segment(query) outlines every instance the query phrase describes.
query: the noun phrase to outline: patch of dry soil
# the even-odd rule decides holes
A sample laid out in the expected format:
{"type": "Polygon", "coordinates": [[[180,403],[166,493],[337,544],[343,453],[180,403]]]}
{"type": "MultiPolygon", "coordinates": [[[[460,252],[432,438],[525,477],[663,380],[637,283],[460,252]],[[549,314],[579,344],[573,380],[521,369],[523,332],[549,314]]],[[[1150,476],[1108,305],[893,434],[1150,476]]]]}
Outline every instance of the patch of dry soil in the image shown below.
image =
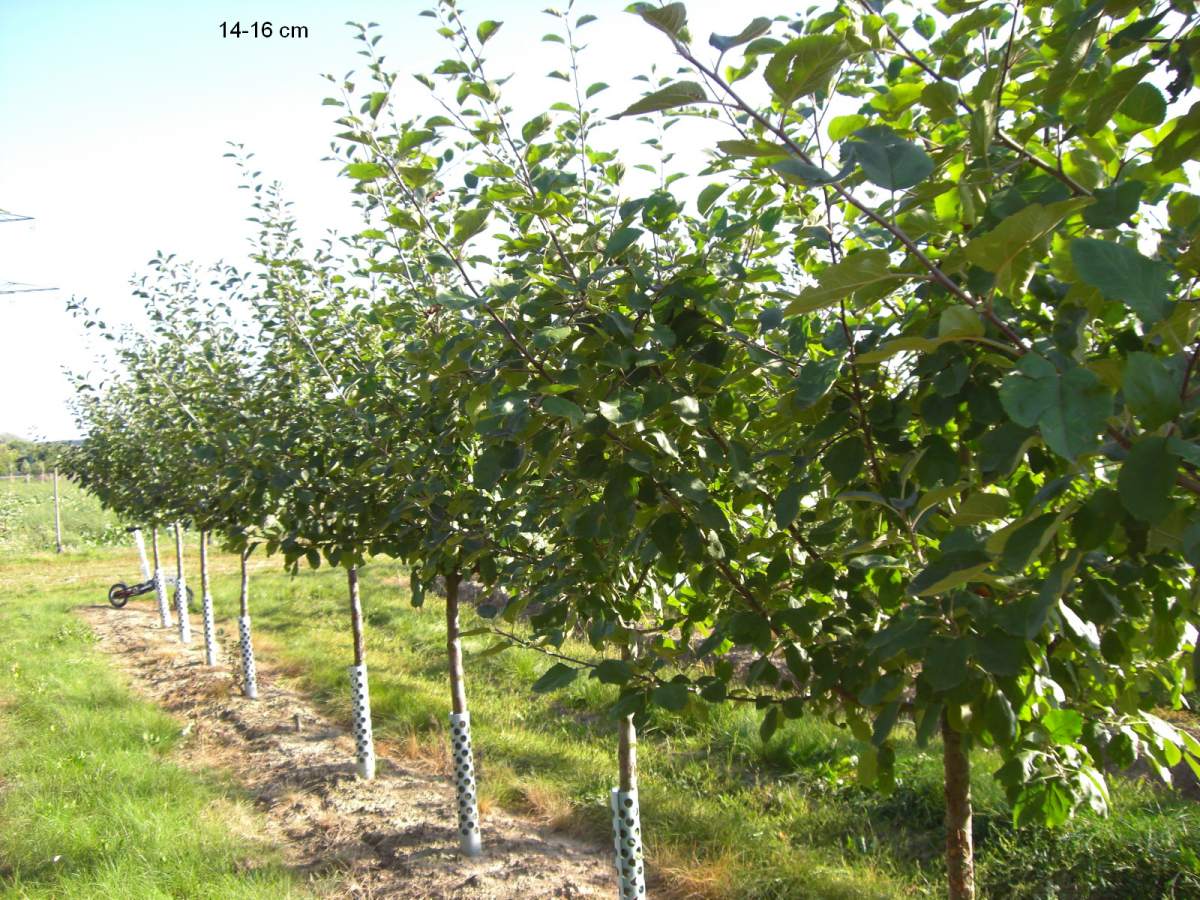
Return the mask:
{"type": "Polygon", "coordinates": [[[268,665],[259,667],[259,699],[251,702],[239,694],[230,670],[231,648],[227,648],[218,667],[205,667],[200,635],[189,649],[179,644],[176,630],[158,628],[156,612],[131,606],[118,611],[104,605],[80,609],[104,648],[127,673],[135,690],[183,721],[186,736],[173,757],[186,767],[224,769],[251,794],[267,819],[271,838],[284,847],[289,863],[301,871],[317,874],[337,873],[337,896],[361,898],[570,898],[611,897],[616,893],[615,874],[608,853],[502,812],[493,811],[483,814],[484,856],[469,860],[458,853],[454,790],[449,772],[421,771],[419,764],[380,756],[376,779],[368,783],[354,775],[354,740],[345,729],[321,715],[306,697],[282,684],[268,665]]]}

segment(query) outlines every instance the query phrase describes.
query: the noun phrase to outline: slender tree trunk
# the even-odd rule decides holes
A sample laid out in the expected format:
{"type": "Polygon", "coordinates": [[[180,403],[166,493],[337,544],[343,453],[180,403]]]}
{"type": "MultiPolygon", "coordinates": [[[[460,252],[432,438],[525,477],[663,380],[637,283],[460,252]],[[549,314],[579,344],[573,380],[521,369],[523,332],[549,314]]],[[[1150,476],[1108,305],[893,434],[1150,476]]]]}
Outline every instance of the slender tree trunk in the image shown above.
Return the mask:
{"type": "Polygon", "coordinates": [[[248,566],[249,550],[244,550],[241,555],[241,574],[240,597],[240,615],[243,617],[249,617],[248,599],[249,589],[248,566]]]}
{"type": "Polygon", "coordinates": [[[354,665],[359,666],[364,665],[365,649],[362,618],[362,611],[359,587],[358,571],[355,566],[348,569],[348,582],[351,620],[354,650],[354,665]]]}
{"type": "Polygon", "coordinates": [[[215,666],[217,662],[217,651],[213,602],[210,589],[210,582],[208,562],[209,532],[201,529],[200,536],[200,565],[202,600],[202,619],[205,643],[206,665],[215,666]]]}
{"type": "Polygon", "coordinates": [[[58,470],[56,466],[53,470],[53,490],[54,512],[56,543],[56,552],[60,554],[63,552],[59,488],[58,479],[58,470]]]}
{"type": "Polygon", "coordinates": [[[477,797],[477,784],[474,763],[469,713],[467,709],[459,619],[459,594],[462,576],[456,569],[445,577],[448,663],[452,711],[450,716],[452,752],[454,760],[460,839],[460,845],[465,855],[472,857],[480,855],[482,849],[477,797]]]}
{"type": "Polygon", "coordinates": [[[445,577],[446,595],[447,643],[452,712],[459,715],[467,711],[459,620],[459,590],[461,582],[461,573],[455,572],[445,577]]]}
{"type": "Polygon", "coordinates": [[[637,749],[637,737],[632,714],[620,718],[618,728],[618,742],[619,786],[621,791],[625,792],[637,790],[638,784],[637,749]]]}
{"type": "Polygon", "coordinates": [[[156,598],[160,616],[160,627],[165,628],[170,628],[172,624],[169,604],[167,598],[165,582],[161,562],[157,526],[153,526],[152,531],[152,542],[154,567],[153,574],[155,585],[156,598]]]}
{"type": "Polygon", "coordinates": [[[947,715],[943,713],[941,725],[944,751],[944,785],[946,812],[946,855],[948,878],[948,894],[951,900],[975,900],[975,891],[969,757],[968,751],[963,745],[963,736],[951,727],[947,715]]]}
{"type": "Polygon", "coordinates": [[[242,661],[243,688],[244,694],[248,699],[256,699],[258,695],[256,669],[251,634],[251,622],[249,614],[248,599],[249,588],[248,567],[249,549],[241,553],[240,615],[238,623],[239,627],[239,642],[242,661]]]}
{"type": "Polygon", "coordinates": [[[354,728],[356,744],[357,771],[362,778],[369,780],[375,776],[375,758],[367,673],[358,572],[355,566],[348,570],[348,584],[354,648],[354,665],[349,668],[354,710],[354,728]]]}
{"type": "Polygon", "coordinates": [[[179,633],[181,644],[188,645],[191,641],[191,632],[188,614],[188,606],[183,559],[183,530],[179,522],[174,522],[174,528],[177,564],[177,577],[175,597],[176,601],[176,613],[178,617],[179,633]]]}

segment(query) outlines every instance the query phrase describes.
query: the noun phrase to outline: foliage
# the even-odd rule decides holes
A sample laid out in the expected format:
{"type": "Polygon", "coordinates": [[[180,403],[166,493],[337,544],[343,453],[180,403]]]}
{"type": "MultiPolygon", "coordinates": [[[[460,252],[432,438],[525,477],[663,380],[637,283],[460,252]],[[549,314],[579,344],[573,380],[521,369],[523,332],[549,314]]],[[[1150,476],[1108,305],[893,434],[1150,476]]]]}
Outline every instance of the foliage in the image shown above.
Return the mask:
{"type": "Polygon", "coordinates": [[[755,21],[696,46],[683,3],[629,8],[672,48],[687,74],[648,80],[649,93],[622,112],[604,108],[604,84],[580,80],[581,32],[594,18],[551,9],[564,55],[563,99],[521,122],[485,59],[497,22],[470,28],[453,0],[428,11],[449,51],[431,74],[417,75],[439,112],[402,120],[373,27],[356,25],[367,83],[330,77],[340,133],[336,149],[368,227],[308,254],[280,195],[247,169],[261,232],[253,279],[230,279],[221,290],[245,298],[258,329],[253,350],[223,341],[187,279],[145,293],[157,305],[155,353],[127,349],[128,378],[83,411],[94,433],[75,470],[110,503],[198,518],[240,535],[255,527],[290,562],[350,564],[380,552],[412,566],[415,603],[435,576],[468,571],[513,598],[498,614],[510,623],[531,609],[532,645],[557,652],[572,632],[622,652],[619,661],[562,660],[534,688],[546,692],[588,676],[621,688],[613,711],[638,718],[731,701],[763,709],[762,738],[799,715],[824,715],[867,743],[858,765],[863,784],[894,786],[896,726],[910,720],[922,746],[938,731],[994,751],[1017,824],[1062,825],[1076,810],[1108,808],[1107,768],[1144,760],[1163,775],[1182,760],[1200,772],[1200,743],[1155,715],[1194,686],[1199,539],[1195,289],[1200,206],[1184,167],[1197,156],[1199,103],[1168,121],[1168,104],[1193,102],[1193,12],[1143,0],[1104,4],[938,4],[936,15],[848,2],[801,20],[755,21]],[[155,453],[156,486],[105,437],[127,410],[148,427],[168,386],[188,418],[155,453]],[[680,122],[711,136],[699,194],[685,197],[666,132],[680,122]],[[654,178],[642,178],[622,148],[628,119],[656,124],[654,178]]]}

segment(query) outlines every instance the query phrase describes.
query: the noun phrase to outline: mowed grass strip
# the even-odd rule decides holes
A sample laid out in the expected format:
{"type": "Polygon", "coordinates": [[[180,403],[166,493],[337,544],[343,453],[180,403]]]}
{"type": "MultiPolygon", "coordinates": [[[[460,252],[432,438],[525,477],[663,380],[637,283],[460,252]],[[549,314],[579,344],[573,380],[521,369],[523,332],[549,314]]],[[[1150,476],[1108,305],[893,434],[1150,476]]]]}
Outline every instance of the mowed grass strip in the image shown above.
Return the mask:
{"type": "Polygon", "coordinates": [[[306,885],[282,866],[279,851],[263,841],[256,810],[217,774],[203,775],[172,764],[170,754],[180,739],[180,726],[162,711],[133,697],[94,642],[90,629],[69,610],[75,605],[103,600],[103,587],[113,569],[113,555],[97,560],[94,553],[0,563],[0,897],[142,898],[238,898],[307,896],[306,885]]]}

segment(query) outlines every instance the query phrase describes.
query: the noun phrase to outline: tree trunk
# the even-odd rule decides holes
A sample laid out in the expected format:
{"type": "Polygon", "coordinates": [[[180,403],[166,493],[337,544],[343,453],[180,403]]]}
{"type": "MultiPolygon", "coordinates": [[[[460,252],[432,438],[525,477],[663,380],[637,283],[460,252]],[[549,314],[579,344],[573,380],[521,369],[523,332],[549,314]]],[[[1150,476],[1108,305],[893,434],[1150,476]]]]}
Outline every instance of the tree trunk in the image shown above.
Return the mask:
{"type": "Polygon", "coordinates": [[[248,587],[249,585],[247,564],[250,551],[245,549],[241,555],[241,575],[240,598],[240,616],[245,617],[249,616],[248,601],[248,587]]]}
{"type": "Polygon", "coordinates": [[[258,693],[256,670],[251,633],[251,625],[248,606],[248,595],[249,585],[247,564],[250,550],[244,550],[241,554],[241,574],[239,630],[239,642],[242,660],[243,690],[247,699],[257,699],[258,693]]]}
{"type": "Polygon", "coordinates": [[[217,650],[213,601],[210,589],[210,583],[208,561],[208,553],[210,532],[202,529],[200,533],[200,565],[202,600],[202,617],[205,645],[206,664],[214,667],[217,663],[217,650]]]}
{"type": "Polygon", "coordinates": [[[445,577],[448,663],[452,710],[450,717],[452,750],[457,793],[460,846],[466,856],[477,857],[482,851],[477,795],[477,786],[471,737],[470,718],[467,710],[459,620],[459,592],[462,574],[456,570],[445,577]]]}
{"type": "Polygon", "coordinates": [[[187,645],[191,643],[191,634],[183,558],[183,530],[179,522],[175,522],[174,527],[177,562],[177,580],[175,593],[176,609],[176,614],[178,618],[179,636],[182,644],[187,645]]]}
{"type": "Polygon", "coordinates": [[[356,746],[357,769],[360,776],[367,780],[374,779],[376,765],[373,741],[367,669],[365,663],[365,652],[361,603],[359,589],[358,571],[355,566],[347,570],[354,649],[354,665],[349,668],[354,710],[354,729],[356,746]]]}
{"type": "Polygon", "coordinates": [[[637,789],[638,776],[637,767],[637,737],[632,714],[620,718],[618,726],[618,737],[619,787],[622,792],[633,791],[637,789]]]}
{"type": "Polygon", "coordinates": [[[963,735],[951,728],[947,715],[943,713],[941,725],[944,750],[944,786],[946,810],[946,855],[948,878],[948,894],[951,900],[974,900],[975,894],[969,755],[963,744],[963,735]]]}
{"type": "Polygon", "coordinates": [[[459,589],[461,582],[461,573],[455,572],[445,577],[446,595],[447,645],[452,708],[453,713],[460,715],[467,711],[459,621],[459,589]]]}
{"type": "Polygon", "coordinates": [[[354,649],[354,666],[364,665],[365,651],[362,617],[362,609],[359,589],[358,572],[356,566],[348,569],[348,580],[351,620],[354,649]]]}
{"type": "Polygon", "coordinates": [[[56,466],[53,471],[53,488],[54,514],[56,541],[56,552],[60,554],[63,552],[63,547],[61,525],[60,500],[58,481],[58,470],[56,466]]]}

